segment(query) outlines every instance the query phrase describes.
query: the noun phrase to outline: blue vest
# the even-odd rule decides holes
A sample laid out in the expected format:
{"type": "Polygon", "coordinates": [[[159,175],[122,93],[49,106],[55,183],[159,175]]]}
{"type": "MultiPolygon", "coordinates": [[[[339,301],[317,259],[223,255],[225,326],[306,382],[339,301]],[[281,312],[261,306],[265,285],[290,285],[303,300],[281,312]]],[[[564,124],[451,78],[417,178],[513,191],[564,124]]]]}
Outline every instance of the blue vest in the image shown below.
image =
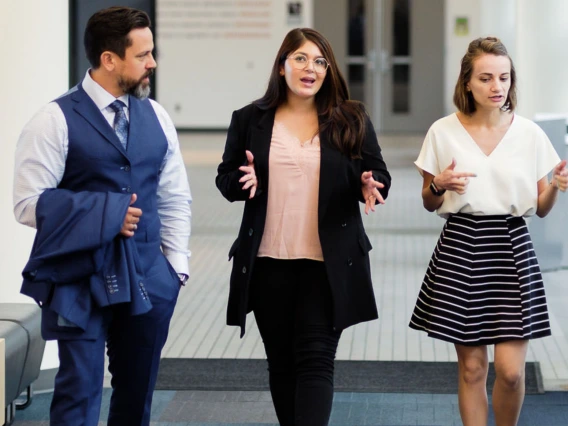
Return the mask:
{"type": "Polygon", "coordinates": [[[157,193],[158,177],[161,165],[167,150],[167,139],[149,100],[140,100],[130,95],[129,100],[129,133],[128,148],[126,152],[116,134],[93,101],[79,85],[76,90],[56,100],[65,116],[68,127],[69,146],[64,175],[58,187],[74,191],[86,191],[127,193],[137,193],[137,200],[134,206],[143,210],[135,236],[143,263],[150,267],[152,262],[146,262],[145,256],[157,256],[160,249],[160,222],[157,211],[157,193]]]}
{"type": "MultiPolygon", "coordinates": [[[[140,100],[131,96],[129,100],[129,138],[127,152],[123,147],[114,131],[95,104],[79,84],[76,88],[56,100],[66,118],[69,142],[64,174],[58,188],[78,192],[86,191],[121,194],[137,193],[137,200],[134,206],[140,208],[143,212],[134,237],[144,284],[140,290],[167,300],[174,300],[179,290],[179,281],[175,272],[161,251],[160,222],[157,210],[157,191],[160,168],[167,151],[167,139],[149,100],[140,100]]],[[[105,321],[104,310],[96,307],[89,294],[89,280],[66,286],[57,284],[51,289],[58,304],[81,310],[83,316],[90,319],[85,327],[68,327],[52,309],[43,309],[42,332],[45,339],[82,339],[97,338],[105,321]]]]}

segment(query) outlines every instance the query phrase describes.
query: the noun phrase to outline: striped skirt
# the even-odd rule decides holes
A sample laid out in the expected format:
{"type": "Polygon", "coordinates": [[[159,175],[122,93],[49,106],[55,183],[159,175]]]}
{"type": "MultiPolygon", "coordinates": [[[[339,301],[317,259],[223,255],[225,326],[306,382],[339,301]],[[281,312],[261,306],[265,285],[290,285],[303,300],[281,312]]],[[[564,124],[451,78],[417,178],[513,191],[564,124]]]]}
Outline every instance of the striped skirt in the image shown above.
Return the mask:
{"type": "Polygon", "coordinates": [[[427,332],[429,336],[450,342],[465,345],[486,345],[514,339],[531,339],[551,335],[543,281],[528,230],[523,217],[503,216],[476,216],[462,213],[452,215],[446,222],[431,259],[423,281],[409,327],[427,332]]]}

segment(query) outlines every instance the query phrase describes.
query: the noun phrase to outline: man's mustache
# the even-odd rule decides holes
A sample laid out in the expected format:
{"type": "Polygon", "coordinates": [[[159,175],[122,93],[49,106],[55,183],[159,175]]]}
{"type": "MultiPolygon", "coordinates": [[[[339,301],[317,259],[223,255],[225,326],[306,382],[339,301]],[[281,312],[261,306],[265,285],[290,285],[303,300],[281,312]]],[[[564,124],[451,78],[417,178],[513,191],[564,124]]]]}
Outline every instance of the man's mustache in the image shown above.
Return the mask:
{"type": "Polygon", "coordinates": [[[144,79],[149,77],[153,75],[154,74],[154,70],[152,69],[148,71],[147,71],[140,80],[140,82],[144,79]]]}

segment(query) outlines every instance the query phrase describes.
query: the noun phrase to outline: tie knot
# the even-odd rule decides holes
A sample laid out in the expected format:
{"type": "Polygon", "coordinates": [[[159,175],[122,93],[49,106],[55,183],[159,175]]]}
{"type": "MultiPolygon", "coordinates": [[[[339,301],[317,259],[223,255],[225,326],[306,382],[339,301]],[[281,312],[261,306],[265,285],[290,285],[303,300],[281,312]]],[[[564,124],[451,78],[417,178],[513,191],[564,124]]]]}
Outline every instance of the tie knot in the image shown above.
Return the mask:
{"type": "Polygon", "coordinates": [[[108,106],[116,113],[120,112],[118,111],[123,111],[123,107],[127,106],[125,104],[125,103],[119,100],[115,100],[108,106]]]}

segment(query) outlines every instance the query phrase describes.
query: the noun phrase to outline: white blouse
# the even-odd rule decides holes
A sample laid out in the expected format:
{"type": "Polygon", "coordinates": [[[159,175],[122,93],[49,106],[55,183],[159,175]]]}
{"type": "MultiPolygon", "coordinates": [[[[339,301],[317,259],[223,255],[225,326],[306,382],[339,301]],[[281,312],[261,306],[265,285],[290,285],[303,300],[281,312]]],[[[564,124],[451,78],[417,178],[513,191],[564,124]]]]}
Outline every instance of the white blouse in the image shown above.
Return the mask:
{"type": "Polygon", "coordinates": [[[436,213],[445,219],[452,213],[458,212],[479,215],[497,215],[530,216],[536,213],[538,196],[537,182],[551,171],[561,160],[543,130],[536,123],[515,114],[514,119],[506,133],[491,154],[487,155],[481,150],[454,113],[435,122],[430,128],[426,136],[420,153],[415,163],[422,175],[424,171],[436,176],[451,164],[453,157],[456,161],[455,171],[476,173],[476,177],[471,178],[465,194],[447,191],[442,204],[436,213]]]}

